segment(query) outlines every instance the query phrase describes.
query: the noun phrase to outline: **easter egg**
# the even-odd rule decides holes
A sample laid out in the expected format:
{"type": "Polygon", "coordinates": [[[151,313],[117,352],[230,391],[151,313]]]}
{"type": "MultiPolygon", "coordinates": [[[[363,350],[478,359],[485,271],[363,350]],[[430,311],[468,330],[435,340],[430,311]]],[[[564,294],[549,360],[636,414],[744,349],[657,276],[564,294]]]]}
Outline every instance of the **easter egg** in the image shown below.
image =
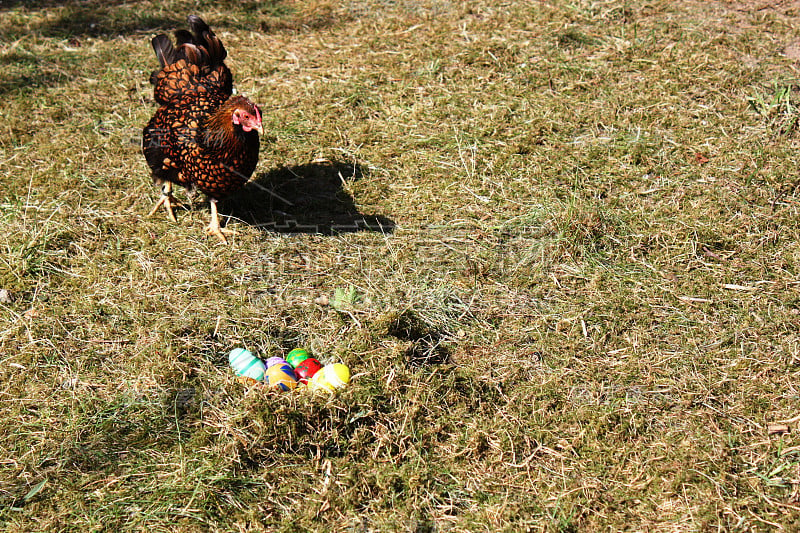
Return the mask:
{"type": "Polygon", "coordinates": [[[303,348],[296,348],[291,350],[287,356],[286,360],[292,367],[296,368],[305,360],[311,357],[307,349],[303,348]]]}
{"type": "Polygon", "coordinates": [[[288,363],[274,365],[267,369],[266,374],[266,380],[270,388],[285,391],[294,389],[297,385],[297,380],[295,376],[294,371],[288,363]]]}
{"type": "Polygon", "coordinates": [[[236,348],[229,353],[229,362],[236,375],[241,377],[253,379],[259,381],[264,381],[265,366],[261,359],[257,358],[248,350],[241,348],[236,348]]]}
{"type": "Polygon", "coordinates": [[[318,390],[327,390],[332,392],[337,389],[345,386],[350,380],[350,371],[348,367],[340,363],[336,363],[327,365],[317,372],[308,383],[310,389],[315,391],[318,390]]]}
{"type": "Polygon", "coordinates": [[[316,358],[310,357],[304,360],[296,367],[294,371],[298,379],[302,383],[307,383],[322,367],[321,363],[316,358]]]}
{"type": "Polygon", "coordinates": [[[279,357],[272,357],[266,360],[266,367],[267,369],[275,365],[282,364],[286,364],[286,362],[283,358],[279,357]]]}

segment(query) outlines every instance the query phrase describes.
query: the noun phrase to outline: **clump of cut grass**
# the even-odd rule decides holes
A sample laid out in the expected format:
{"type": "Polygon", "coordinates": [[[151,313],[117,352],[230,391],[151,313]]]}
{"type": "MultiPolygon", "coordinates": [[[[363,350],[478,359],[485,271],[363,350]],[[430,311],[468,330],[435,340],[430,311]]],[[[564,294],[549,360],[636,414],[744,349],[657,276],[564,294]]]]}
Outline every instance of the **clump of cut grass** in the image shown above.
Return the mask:
{"type": "Polygon", "coordinates": [[[753,95],[748,97],[747,100],[754,112],[764,119],[777,134],[785,136],[791,134],[797,126],[798,117],[797,107],[793,100],[792,85],[780,85],[775,81],[770,92],[764,93],[760,91],[754,91],[753,95]]]}

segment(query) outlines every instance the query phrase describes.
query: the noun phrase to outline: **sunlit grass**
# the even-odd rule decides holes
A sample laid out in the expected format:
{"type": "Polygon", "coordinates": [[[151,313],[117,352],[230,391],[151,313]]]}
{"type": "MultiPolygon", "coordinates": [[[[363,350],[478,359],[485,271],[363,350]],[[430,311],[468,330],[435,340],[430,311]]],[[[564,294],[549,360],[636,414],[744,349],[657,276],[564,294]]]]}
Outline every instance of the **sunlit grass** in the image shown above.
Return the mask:
{"type": "Polygon", "coordinates": [[[7,531],[406,531],[793,530],[798,522],[797,381],[800,361],[796,152],[796,65],[780,51],[794,40],[798,14],[791,6],[722,2],[281,1],[233,3],[173,1],[165,3],[14,2],[0,8],[0,176],[0,287],[9,295],[0,304],[0,520],[7,531]],[[266,131],[254,183],[221,205],[233,235],[227,247],[204,235],[208,207],[199,196],[175,223],[146,215],[157,197],[138,146],[141,129],[154,110],[148,76],[157,64],[148,41],[157,32],[175,30],[192,11],[202,15],[224,41],[238,88],[262,106],[266,131]],[[350,387],[331,398],[243,388],[227,366],[227,352],[240,345],[268,358],[307,345],[325,361],[344,361],[355,373],[350,387]]]}

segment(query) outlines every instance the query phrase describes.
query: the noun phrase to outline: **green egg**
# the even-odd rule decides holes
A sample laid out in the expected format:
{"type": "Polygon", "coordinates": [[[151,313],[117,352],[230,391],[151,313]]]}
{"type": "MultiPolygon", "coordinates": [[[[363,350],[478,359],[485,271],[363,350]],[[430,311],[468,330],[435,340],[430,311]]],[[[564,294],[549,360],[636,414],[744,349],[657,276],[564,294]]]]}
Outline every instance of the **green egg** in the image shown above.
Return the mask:
{"type": "Polygon", "coordinates": [[[287,356],[286,360],[293,368],[297,368],[302,362],[311,357],[311,356],[307,349],[303,348],[296,348],[291,350],[287,356]]]}

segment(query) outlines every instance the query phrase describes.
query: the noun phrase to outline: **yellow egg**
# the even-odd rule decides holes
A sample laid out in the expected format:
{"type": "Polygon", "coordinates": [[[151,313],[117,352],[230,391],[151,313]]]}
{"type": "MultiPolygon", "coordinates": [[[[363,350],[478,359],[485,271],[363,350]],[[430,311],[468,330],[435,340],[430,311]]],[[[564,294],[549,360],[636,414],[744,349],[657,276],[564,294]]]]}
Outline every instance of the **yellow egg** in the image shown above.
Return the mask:
{"type": "Polygon", "coordinates": [[[310,390],[314,391],[321,390],[326,390],[332,392],[347,385],[350,380],[350,370],[346,365],[339,363],[327,365],[314,375],[308,384],[310,390]]]}

